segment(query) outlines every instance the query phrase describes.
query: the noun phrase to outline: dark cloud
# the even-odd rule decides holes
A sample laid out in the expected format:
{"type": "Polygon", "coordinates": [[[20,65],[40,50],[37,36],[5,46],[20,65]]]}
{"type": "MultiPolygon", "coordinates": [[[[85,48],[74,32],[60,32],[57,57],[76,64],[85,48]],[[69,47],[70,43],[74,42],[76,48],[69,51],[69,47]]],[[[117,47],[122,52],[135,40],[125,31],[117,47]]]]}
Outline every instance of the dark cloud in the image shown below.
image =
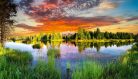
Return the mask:
{"type": "Polygon", "coordinates": [[[92,8],[98,5],[99,5],[101,0],[44,0],[41,4],[37,5],[34,5],[38,3],[33,3],[36,1],[32,0],[22,0],[19,5],[20,5],[20,8],[24,9],[25,13],[29,15],[31,15],[31,16],[36,18],[37,17],[41,17],[56,18],[63,17],[67,17],[68,15],[66,12],[67,8],[69,10],[82,10],[92,8]]]}
{"type": "Polygon", "coordinates": [[[15,26],[17,27],[30,30],[32,31],[36,31],[37,29],[38,28],[34,27],[24,24],[19,24],[15,26]]]}
{"type": "Polygon", "coordinates": [[[138,17],[134,16],[136,17],[132,17],[125,20],[130,21],[138,20],[138,17]]]}
{"type": "Polygon", "coordinates": [[[116,23],[120,22],[120,19],[114,17],[108,16],[97,16],[95,17],[65,17],[61,18],[47,19],[43,18],[42,20],[42,18],[38,20],[39,22],[50,21],[57,21],[64,20],[69,22],[70,21],[75,21],[78,20],[76,21],[80,20],[78,21],[89,22],[101,22],[99,21],[103,22],[107,22],[116,23]]]}

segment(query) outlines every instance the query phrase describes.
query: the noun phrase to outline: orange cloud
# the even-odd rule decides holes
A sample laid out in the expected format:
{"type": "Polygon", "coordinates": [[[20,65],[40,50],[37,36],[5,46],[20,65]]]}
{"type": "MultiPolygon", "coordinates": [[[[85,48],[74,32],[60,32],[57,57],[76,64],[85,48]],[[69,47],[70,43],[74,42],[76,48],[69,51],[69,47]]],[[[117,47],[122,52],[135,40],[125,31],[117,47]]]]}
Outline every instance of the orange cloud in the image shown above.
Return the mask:
{"type": "Polygon", "coordinates": [[[37,26],[37,30],[42,31],[63,31],[61,32],[66,31],[74,31],[78,30],[79,27],[88,28],[93,28],[99,26],[99,27],[101,26],[110,25],[118,22],[118,21],[115,17],[115,19],[111,17],[102,16],[102,17],[85,18],[79,18],[81,17],[77,18],[78,17],[74,18],[63,18],[52,20],[54,19],[50,20],[51,19],[44,20],[46,19],[39,21],[43,23],[43,25],[37,26]]]}

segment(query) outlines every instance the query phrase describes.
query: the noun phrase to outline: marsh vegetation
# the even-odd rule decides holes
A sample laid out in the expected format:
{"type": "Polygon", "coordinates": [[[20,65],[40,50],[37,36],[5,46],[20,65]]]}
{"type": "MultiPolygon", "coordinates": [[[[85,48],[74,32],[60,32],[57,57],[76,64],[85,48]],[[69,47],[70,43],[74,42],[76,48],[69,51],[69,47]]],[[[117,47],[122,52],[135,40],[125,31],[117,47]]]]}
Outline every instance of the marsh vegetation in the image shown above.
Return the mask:
{"type": "MultiPolygon", "coordinates": [[[[56,66],[55,57],[57,57],[59,54],[59,50],[53,48],[48,50],[48,62],[47,62],[40,60],[38,61],[36,65],[32,65],[31,60],[32,62],[33,58],[32,55],[28,52],[21,51],[17,50],[14,50],[6,48],[6,49],[1,47],[0,50],[0,79],[8,79],[6,78],[15,79],[60,79],[65,77],[62,77],[62,73],[60,69],[56,66]]],[[[86,61],[76,65],[76,67],[72,69],[69,65],[67,65],[67,69],[71,69],[69,70],[73,72],[70,72],[70,78],[75,79],[114,79],[137,79],[138,77],[138,68],[137,70],[138,64],[138,45],[137,43],[132,46],[132,49],[129,50],[116,61],[113,61],[105,65],[95,61],[91,62],[92,61],[86,61]]]]}

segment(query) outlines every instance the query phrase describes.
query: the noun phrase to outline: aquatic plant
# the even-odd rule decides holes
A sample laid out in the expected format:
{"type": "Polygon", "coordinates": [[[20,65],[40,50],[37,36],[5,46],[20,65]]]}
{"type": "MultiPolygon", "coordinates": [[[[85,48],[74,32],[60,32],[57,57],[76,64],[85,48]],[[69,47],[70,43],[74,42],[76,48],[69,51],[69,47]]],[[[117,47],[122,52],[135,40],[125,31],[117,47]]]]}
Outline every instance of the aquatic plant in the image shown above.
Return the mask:
{"type": "Polygon", "coordinates": [[[32,62],[32,57],[30,53],[29,52],[25,52],[17,50],[7,49],[2,48],[0,49],[4,49],[0,51],[2,52],[6,52],[0,55],[0,79],[61,79],[60,71],[55,67],[55,62],[54,57],[48,57],[49,62],[47,63],[42,61],[38,61],[38,64],[36,66],[32,67],[30,62],[32,62]]]}
{"type": "Polygon", "coordinates": [[[41,44],[34,44],[32,47],[35,49],[39,49],[43,47],[41,44]]]}
{"type": "Polygon", "coordinates": [[[8,78],[13,79],[21,79],[29,77],[29,75],[31,71],[29,65],[31,64],[29,63],[32,59],[32,57],[28,52],[24,52],[16,50],[6,49],[1,47],[2,51],[1,49],[0,61],[0,79],[10,79],[8,78]]]}
{"type": "Polygon", "coordinates": [[[53,56],[57,58],[60,57],[60,50],[59,49],[51,48],[50,48],[47,53],[48,56],[53,56]]]}
{"type": "Polygon", "coordinates": [[[34,74],[33,74],[35,79],[61,79],[61,74],[59,70],[57,69],[56,68],[54,62],[53,64],[53,60],[52,62],[50,59],[48,63],[46,63],[43,61],[39,61],[35,68],[34,69],[33,73],[34,72],[34,74]]]}
{"type": "MultiPolygon", "coordinates": [[[[59,49],[56,49],[52,48],[48,50],[48,60],[47,64],[45,61],[38,61],[38,63],[34,66],[32,68],[31,64],[32,60],[32,55],[28,52],[21,51],[17,50],[8,49],[0,47],[0,79],[38,79],[61,79],[61,72],[56,66],[55,57],[56,57],[61,54],[60,53],[59,49]]],[[[137,46],[133,47],[131,47],[133,48],[126,53],[126,54],[119,58],[117,62],[112,62],[106,65],[103,65],[96,62],[90,62],[86,61],[81,64],[79,64],[75,67],[77,68],[68,74],[70,75],[67,74],[68,75],[67,78],[71,78],[69,77],[71,76],[72,79],[138,79],[138,55],[137,46]]],[[[70,64],[71,63],[67,63],[67,69],[71,69],[70,64]]]]}
{"type": "Polygon", "coordinates": [[[88,63],[83,64],[82,67],[79,67],[73,72],[72,77],[74,79],[138,79],[138,53],[137,48],[138,50],[138,46],[134,45],[131,50],[130,50],[124,55],[119,58],[117,62],[112,62],[104,66],[103,66],[100,64],[90,62],[88,63]]]}
{"type": "Polygon", "coordinates": [[[77,69],[73,72],[72,77],[72,79],[99,79],[103,72],[103,67],[99,64],[95,62],[86,62],[81,65],[83,66],[77,66],[77,69]]]}
{"type": "Polygon", "coordinates": [[[31,54],[29,52],[16,50],[8,50],[6,54],[5,55],[6,58],[8,62],[13,63],[23,64],[27,64],[31,62],[33,58],[31,54]]]}

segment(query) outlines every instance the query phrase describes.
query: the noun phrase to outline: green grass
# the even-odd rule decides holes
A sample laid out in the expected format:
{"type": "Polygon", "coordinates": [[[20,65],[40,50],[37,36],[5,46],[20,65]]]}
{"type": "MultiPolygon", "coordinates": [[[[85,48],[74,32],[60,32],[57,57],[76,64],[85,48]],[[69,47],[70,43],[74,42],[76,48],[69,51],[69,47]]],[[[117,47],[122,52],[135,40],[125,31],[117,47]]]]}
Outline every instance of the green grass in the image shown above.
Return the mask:
{"type": "Polygon", "coordinates": [[[134,71],[135,71],[133,67],[133,66],[126,64],[128,65],[124,65],[120,63],[110,63],[112,64],[107,64],[109,65],[105,67],[103,73],[104,74],[102,74],[100,79],[136,79],[138,78],[135,78],[134,71]]]}
{"type": "Polygon", "coordinates": [[[86,39],[82,40],[72,40],[70,41],[77,42],[127,42],[131,41],[131,42],[135,40],[133,39],[94,39],[86,40],[88,39],[84,40],[86,39]]]}
{"type": "Polygon", "coordinates": [[[29,52],[22,52],[17,50],[5,49],[1,47],[0,48],[1,49],[2,49],[0,52],[1,53],[0,56],[0,79],[21,79],[29,77],[30,71],[29,72],[30,68],[29,65],[31,64],[32,58],[32,57],[29,52]]]}
{"type": "Polygon", "coordinates": [[[48,63],[40,61],[39,61],[33,68],[31,64],[32,60],[32,55],[28,52],[24,52],[17,50],[5,49],[1,47],[0,46],[1,51],[0,49],[0,79],[61,79],[60,71],[56,68],[55,63],[55,62],[54,58],[50,56],[48,59],[49,60],[48,63]]]}
{"type": "Polygon", "coordinates": [[[109,65],[105,67],[104,72],[101,79],[103,78],[104,79],[138,79],[138,68],[137,70],[138,66],[138,61],[137,63],[138,59],[138,51],[135,51],[129,50],[126,54],[121,57],[117,63],[113,63],[107,64],[109,65]]]}
{"type": "Polygon", "coordinates": [[[72,79],[100,79],[101,74],[102,76],[103,67],[99,64],[95,62],[87,62],[83,63],[82,67],[78,66],[76,70],[74,71],[72,75],[72,79]]]}
{"type": "Polygon", "coordinates": [[[56,68],[54,61],[54,59],[53,58],[49,58],[49,59],[48,63],[46,63],[43,61],[38,62],[38,63],[34,69],[34,75],[35,77],[33,78],[38,79],[61,79],[61,75],[60,71],[56,68]]]}
{"type": "MultiPolygon", "coordinates": [[[[56,66],[55,57],[56,57],[60,56],[60,52],[59,49],[49,49],[47,55],[48,53],[48,62],[42,61],[40,59],[36,65],[32,67],[31,63],[33,58],[31,54],[29,52],[25,52],[17,50],[7,49],[0,47],[0,79],[61,79],[61,72],[56,66]]],[[[136,43],[132,48],[131,50],[128,50],[126,54],[119,58],[117,62],[112,62],[106,65],[103,65],[96,62],[89,62],[87,61],[80,65],[77,65],[75,71],[74,69],[72,73],[71,71],[71,75],[72,79],[138,79],[138,49],[137,51],[138,46],[136,43]]],[[[70,69],[70,65],[71,64],[67,63],[67,69],[70,69]]]]}
{"type": "Polygon", "coordinates": [[[88,62],[84,63],[82,67],[79,67],[79,65],[75,71],[74,71],[72,75],[72,79],[138,79],[138,53],[137,48],[138,50],[138,45],[136,44],[132,47],[133,48],[126,53],[126,54],[119,58],[117,62],[112,62],[104,66],[102,66],[102,65],[95,62],[96,63],[90,62],[88,62]]]}
{"type": "Polygon", "coordinates": [[[61,50],[52,48],[48,50],[47,54],[48,56],[52,56],[57,58],[60,57],[60,51],[61,50]]]}
{"type": "Polygon", "coordinates": [[[22,50],[22,52],[18,50],[9,50],[5,55],[6,58],[8,62],[12,63],[21,64],[26,64],[31,63],[32,59],[33,59],[31,54],[28,52],[23,52],[22,50]]]}
{"type": "Polygon", "coordinates": [[[77,69],[73,72],[72,77],[72,79],[138,79],[138,51],[134,51],[132,52],[131,50],[131,53],[125,55],[119,59],[120,60],[116,62],[112,62],[104,66],[104,65],[99,64],[96,62],[87,62],[83,63],[82,68],[81,65],[77,66],[77,69]]]}

